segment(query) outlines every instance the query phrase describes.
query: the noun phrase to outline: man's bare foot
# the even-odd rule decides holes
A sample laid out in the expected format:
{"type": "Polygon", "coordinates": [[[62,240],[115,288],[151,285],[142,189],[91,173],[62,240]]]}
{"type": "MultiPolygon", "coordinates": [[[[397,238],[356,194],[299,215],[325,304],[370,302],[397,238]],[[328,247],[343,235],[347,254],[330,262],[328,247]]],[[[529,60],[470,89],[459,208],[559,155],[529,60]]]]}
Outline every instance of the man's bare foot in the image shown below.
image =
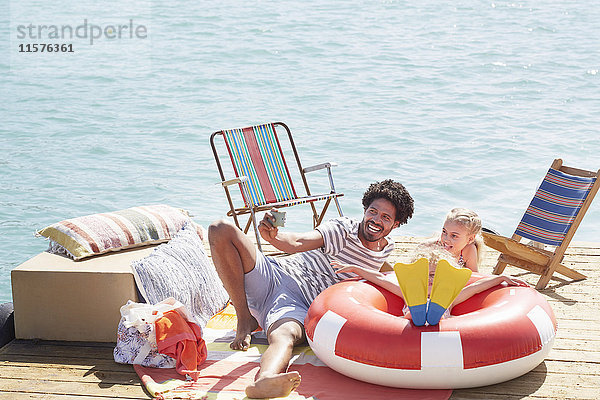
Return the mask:
{"type": "Polygon", "coordinates": [[[250,344],[251,337],[251,333],[259,327],[258,323],[254,317],[251,315],[249,319],[244,319],[238,318],[237,325],[236,336],[229,346],[234,350],[240,350],[245,351],[249,348],[250,344]]]}
{"type": "Polygon", "coordinates": [[[267,377],[260,378],[255,382],[246,388],[246,395],[250,398],[256,398],[260,399],[265,398],[287,397],[294,389],[298,387],[301,381],[300,374],[296,371],[286,373],[282,373],[267,377]]]}

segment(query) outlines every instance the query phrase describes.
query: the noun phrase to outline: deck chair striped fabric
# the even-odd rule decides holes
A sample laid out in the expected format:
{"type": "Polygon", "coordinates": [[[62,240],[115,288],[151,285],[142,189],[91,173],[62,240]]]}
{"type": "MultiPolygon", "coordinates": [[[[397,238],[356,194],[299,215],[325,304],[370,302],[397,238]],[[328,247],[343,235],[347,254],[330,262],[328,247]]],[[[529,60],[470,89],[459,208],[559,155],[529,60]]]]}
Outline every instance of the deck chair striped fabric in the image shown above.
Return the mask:
{"type": "Polygon", "coordinates": [[[566,249],[598,190],[600,185],[598,178],[600,171],[594,172],[563,166],[562,160],[556,159],[548,171],[511,238],[507,238],[490,233],[483,233],[485,244],[501,252],[494,273],[499,274],[503,272],[507,264],[513,265],[541,275],[535,288],[544,289],[555,271],[575,280],[586,279],[584,275],[561,264],[566,249]],[[526,245],[519,242],[523,237],[541,244],[555,246],[554,251],[549,251],[534,245],[526,245]]]}
{"type": "MultiPolygon", "coordinates": [[[[291,133],[287,125],[277,122],[236,129],[223,130],[213,133],[210,139],[212,148],[231,209],[227,214],[233,217],[236,225],[240,227],[237,217],[242,214],[251,213],[250,218],[243,232],[248,232],[250,222],[254,224],[256,230],[255,212],[267,210],[273,207],[287,207],[300,204],[310,203],[313,211],[313,226],[319,225],[331,200],[334,200],[340,215],[342,214],[337,198],[344,194],[336,193],[331,172],[331,167],[335,163],[326,163],[306,168],[302,168],[291,133]],[[294,185],[277,132],[277,127],[283,128],[287,132],[290,145],[301,177],[305,187],[306,195],[299,195],[294,185]],[[326,168],[328,172],[331,192],[326,194],[312,195],[305,177],[305,173],[326,168]],[[215,142],[217,136],[222,136],[229,156],[236,179],[226,181],[215,142]],[[234,207],[228,188],[231,184],[238,184],[244,201],[244,207],[234,207]],[[326,201],[323,210],[319,213],[313,203],[322,200],[326,201]]],[[[260,248],[260,238],[257,232],[257,239],[260,248]]]]}
{"type": "Polygon", "coordinates": [[[572,223],[583,205],[595,182],[597,177],[583,177],[570,175],[554,169],[550,168],[518,226],[515,233],[525,238],[553,246],[560,246],[572,223]]]}

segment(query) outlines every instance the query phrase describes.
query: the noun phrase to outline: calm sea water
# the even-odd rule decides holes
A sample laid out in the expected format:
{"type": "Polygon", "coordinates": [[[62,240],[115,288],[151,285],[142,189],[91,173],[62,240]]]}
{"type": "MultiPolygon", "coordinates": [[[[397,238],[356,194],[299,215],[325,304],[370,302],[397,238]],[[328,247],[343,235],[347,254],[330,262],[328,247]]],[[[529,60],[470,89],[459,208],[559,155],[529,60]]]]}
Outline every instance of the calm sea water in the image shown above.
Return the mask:
{"type": "MultiPolygon", "coordinates": [[[[61,219],[145,204],[164,203],[189,209],[203,226],[224,215],[226,206],[208,143],[210,132],[280,119],[292,127],[304,166],[332,160],[340,165],[333,171],[337,188],[346,194],[341,203],[346,215],[361,216],[360,197],[368,183],[390,177],[403,182],[415,199],[415,217],[394,234],[426,237],[439,228],[446,212],[455,205],[476,209],[488,226],[510,235],[553,158],[562,157],[567,165],[594,170],[600,168],[600,44],[600,8],[591,2],[549,1],[348,1],[344,2],[292,1],[167,1],[13,1],[0,4],[0,302],[11,300],[10,270],[47,247],[47,243],[32,232],[61,219]],[[20,46],[35,43],[72,44],[73,53],[19,53],[20,46]],[[76,28],[87,23],[87,36],[69,38],[67,30],[50,38],[51,26],[76,28]],[[95,40],[91,24],[104,30],[95,40]],[[118,25],[124,26],[121,38],[115,37],[118,25]]],[[[600,242],[600,202],[595,201],[574,240],[600,242]]],[[[305,211],[289,211],[288,226],[292,231],[311,228],[305,211]]],[[[326,174],[315,173],[309,177],[317,189],[326,187],[326,174]]]]}

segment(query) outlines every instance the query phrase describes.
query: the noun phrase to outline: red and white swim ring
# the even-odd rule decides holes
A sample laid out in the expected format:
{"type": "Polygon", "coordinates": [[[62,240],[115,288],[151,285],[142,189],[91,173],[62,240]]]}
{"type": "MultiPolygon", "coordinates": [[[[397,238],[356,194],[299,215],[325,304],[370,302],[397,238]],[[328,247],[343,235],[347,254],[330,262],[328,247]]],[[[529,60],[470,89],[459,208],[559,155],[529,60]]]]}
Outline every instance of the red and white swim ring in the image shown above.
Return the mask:
{"type": "MultiPolygon", "coordinates": [[[[409,388],[446,389],[482,386],[506,381],[527,373],[543,361],[553,345],[557,327],[554,313],[545,298],[533,288],[499,285],[476,295],[453,308],[451,317],[440,321],[439,325],[417,327],[401,313],[404,303],[400,298],[377,286],[362,280],[346,280],[328,288],[315,299],[308,312],[305,322],[306,333],[310,346],[318,357],[332,369],[356,379],[385,386],[409,388]]],[[[474,273],[468,284],[484,277],[474,273]]]]}

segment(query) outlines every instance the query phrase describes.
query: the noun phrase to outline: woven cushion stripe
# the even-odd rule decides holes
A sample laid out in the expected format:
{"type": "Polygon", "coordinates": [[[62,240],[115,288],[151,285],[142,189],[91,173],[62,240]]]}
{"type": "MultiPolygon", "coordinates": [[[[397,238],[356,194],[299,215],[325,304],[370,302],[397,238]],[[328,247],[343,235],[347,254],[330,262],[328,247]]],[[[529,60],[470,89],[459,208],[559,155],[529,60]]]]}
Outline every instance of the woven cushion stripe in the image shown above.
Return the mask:
{"type": "MultiPolygon", "coordinates": [[[[248,184],[251,197],[254,204],[265,204],[265,199],[260,187],[259,180],[247,150],[245,142],[243,138],[243,133],[241,129],[236,129],[232,130],[227,130],[223,131],[225,140],[235,172],[236,176],[245,176],[249,178],[248,184]]],[[[242,189],[242,193],[246,206],[249,206],[249,199],[246,199],[246,195],[242,189]]]]}
{"type": "Polygon", "coordinates": [[[578,177],[569,175],[557,170],[550,169],[532,200],[515,233],[526,238],[547,244],[556,246],[560,245],[595,181],[595,178],[578,177]]]}
{"type": "Polygon", "coordinates": [[[290,176],[278,142],[274,128],[271,124],[267,124],[254,127],[254,131],[264,163],[267,171],[270,184],[275,194],[275,200],[270,202],[288,200],[296,197],[292,185],[290,176]]]}
{"type": "Polygon", "coordinates": [[[154,205],[150,206],[143,206],[107,213],[94,214],[60,221],[41,230],[36,233],[51,240],[50,251],[61,254],[67,253],[76,260],[91,256],[121,249],[131,248],[154,243],[167,242],[189,219],[188,214],[178,209],[164,205],[154,205]]]}

